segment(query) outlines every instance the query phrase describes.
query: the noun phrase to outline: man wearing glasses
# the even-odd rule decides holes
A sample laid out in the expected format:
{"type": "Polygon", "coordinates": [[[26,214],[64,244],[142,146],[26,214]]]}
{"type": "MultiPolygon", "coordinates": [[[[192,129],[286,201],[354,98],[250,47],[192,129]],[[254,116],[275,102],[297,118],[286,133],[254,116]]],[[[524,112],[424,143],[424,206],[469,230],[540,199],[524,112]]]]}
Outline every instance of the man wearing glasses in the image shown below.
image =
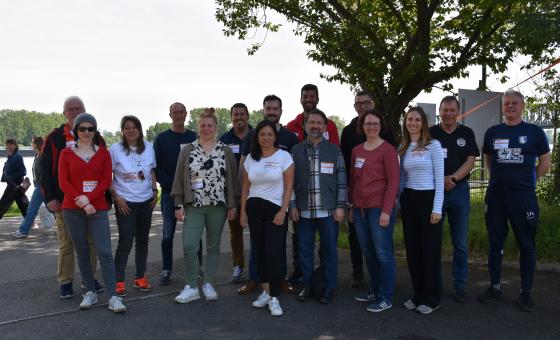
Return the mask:
{"type": "MultiPolygon", "coordinates": [[[[354,108],[358,115],[343,129],[341,136],[340,145],[345,161],[346,169],[351,169],[351,156],[353,148],[358,145],[365,142],[366,137],[358,132],[358,120],[369,110],[374,110],[375,104],[371,95],[366,91],[360,91],[355,94],[354,108]]],[[[356,235],[354,224],[349,222],[348,225],[348,236],[350,248],[350,253],[353,270],[351,288],[362,289],[364,272],[363,271],[363,256],[356,235]]],[[[392,129],[387,129],[391,135],[382,137],[390,143],[394,145],[394,137],[392,134],[392,129]]],[[[351,173],[348,170],[347,175],[351,173]]]]}

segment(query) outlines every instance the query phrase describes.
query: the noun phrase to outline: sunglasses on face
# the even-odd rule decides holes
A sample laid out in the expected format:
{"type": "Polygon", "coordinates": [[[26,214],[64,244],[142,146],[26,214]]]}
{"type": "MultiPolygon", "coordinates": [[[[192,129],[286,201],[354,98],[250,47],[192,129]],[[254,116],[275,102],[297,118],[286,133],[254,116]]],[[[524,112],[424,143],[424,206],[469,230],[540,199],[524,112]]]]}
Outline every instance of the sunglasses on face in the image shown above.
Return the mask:
{"type": "Polygon", "coordinates": [[[86,127],[80,126],[76,129],[80,132],[87,132],[85,131],[91,132],[95,132],[96,130],[96,128],[94,127],[86,127]]]}

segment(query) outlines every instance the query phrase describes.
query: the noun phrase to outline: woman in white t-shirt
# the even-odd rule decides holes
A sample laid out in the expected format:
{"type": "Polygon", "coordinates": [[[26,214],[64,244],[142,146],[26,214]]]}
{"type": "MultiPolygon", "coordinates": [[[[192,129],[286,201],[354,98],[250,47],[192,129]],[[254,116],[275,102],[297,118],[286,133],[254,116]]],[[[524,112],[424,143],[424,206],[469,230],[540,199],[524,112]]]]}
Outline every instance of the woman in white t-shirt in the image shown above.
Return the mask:
{"type": "Polygon", "coordinates": [[[149,231],[151,226],[152,212],[157,202],[157,188],[154,169],[156,165],[155,155],[152,144],[144,140],[141,123],[136,116],[124,116],[121,120],[121,131],[122,141],[114,144],[109,149],[112,161],[113,177],[113,183],[110,190],[115,206],[119,237],[115,258],[116,280],[116,292],[118,296],[126,296],[125,271],[129,254],[135,241],[135,253],[136,271],[133,286],[142,291],[151,291],[151,286],[145,275],[148,250],[149,231]]]}
{"type": "Polygon", "coordinates": [[[262,292],[252,305],[258,308],[264,307],[268,305],[271,315],[278,316],[284,314],[277,298],[281,292],[280,284],[282,280],[284,261],[282,260],[287,230],[287,220],[286,215],[293,186],[294,174],[294,166],[290,154],[277,148],[278,135],[275,125],[266,120],[259,123],[256,127],[251,152],[247,157],[244,163],[240,225],[245,226],[249,225],[251,238],[258,260],[258,271],[261,284],[262,292]]]}

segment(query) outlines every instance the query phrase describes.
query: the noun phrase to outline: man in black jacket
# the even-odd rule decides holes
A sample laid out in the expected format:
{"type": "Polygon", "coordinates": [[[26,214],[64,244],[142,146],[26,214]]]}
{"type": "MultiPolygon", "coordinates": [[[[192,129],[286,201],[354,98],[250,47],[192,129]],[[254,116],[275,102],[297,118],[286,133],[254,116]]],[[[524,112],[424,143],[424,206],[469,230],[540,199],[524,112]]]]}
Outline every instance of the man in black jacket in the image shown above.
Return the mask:
{"type": "MultiPolygon", "coordinates": [[[[59,244],[58,269],[57,276],[60,286],[60,298],[65,299],[73,297],[74,260],[74,250],[71,238],[65,227],[62,212],[61,205],[64,198],[64,194],[59,186],[58,173],[58,164],[60,152],[67,147],[73,147],[76,143],[73,135],[72,128],[75,117],[81,113],[86,112],[82,101],[79,97],[73,96],[65,100],[63,108],[63,113],[68,122],[55,129],[46,137],[41,153],[40,162],[40,167],[41,185],[47,207],[50,211],[55,213],[58,232],[57,232],[59,244]]],[[[97,262],[95,249],[91,238],[89,241],[92,268],[95,270],[97,262]]],[[[97,281],[95,287],[97,292],[104,290],[97,281]]]]}

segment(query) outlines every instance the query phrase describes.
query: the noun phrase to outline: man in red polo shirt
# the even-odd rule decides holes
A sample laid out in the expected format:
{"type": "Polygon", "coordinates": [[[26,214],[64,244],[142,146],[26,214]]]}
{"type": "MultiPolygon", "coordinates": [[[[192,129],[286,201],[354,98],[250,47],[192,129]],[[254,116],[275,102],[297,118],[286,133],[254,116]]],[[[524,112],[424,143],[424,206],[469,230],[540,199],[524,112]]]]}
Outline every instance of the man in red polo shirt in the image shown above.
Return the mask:
{"type": "MultiPolygon", "coordinates": [[[[304,125],[307,120],[310,111],[316,109],[319,101],[318,89],[316,85],[312,84],[306,84],[301,88],[300,97],[300,102],[304,111],[297,115],[295,119],[289,122],[286,126],[287,129],[296,135],[298,142],[302,142],[307,138],[307,134],[305,131],[304,125]]],[[[293,271],[289,278],[290,283],[293,285],[300,281],[302,276],[299,266],[299,258],[296,232],[297,234],[297,223],[293,222],[293,226],[294,232],[292,236],[293,271]]],[[[327,127],[322,137],[327,141],[334,144],[339,145],[339,140],[338,131],[336,125],[332,120],[328,119],[327,122],[327,127]]]]}
{"type": "MultiPolygon", "coordinates": [[[[289,122],[286,126],[286,128],[297,136],[299,143],[306,139],[307,135],[305,131],[304,125],[310,111],[317,108],[317,105],[319,101],[318,89],[316,85],[312,84],[306,84],[301,88],[300,102],[304,111],[297,115],[295,119],[289,122]]],[[[327,128],[323,135],[324,139],[339,146],[339,138],[336,125],[332,120],[328,119],[327,128]]]]}

